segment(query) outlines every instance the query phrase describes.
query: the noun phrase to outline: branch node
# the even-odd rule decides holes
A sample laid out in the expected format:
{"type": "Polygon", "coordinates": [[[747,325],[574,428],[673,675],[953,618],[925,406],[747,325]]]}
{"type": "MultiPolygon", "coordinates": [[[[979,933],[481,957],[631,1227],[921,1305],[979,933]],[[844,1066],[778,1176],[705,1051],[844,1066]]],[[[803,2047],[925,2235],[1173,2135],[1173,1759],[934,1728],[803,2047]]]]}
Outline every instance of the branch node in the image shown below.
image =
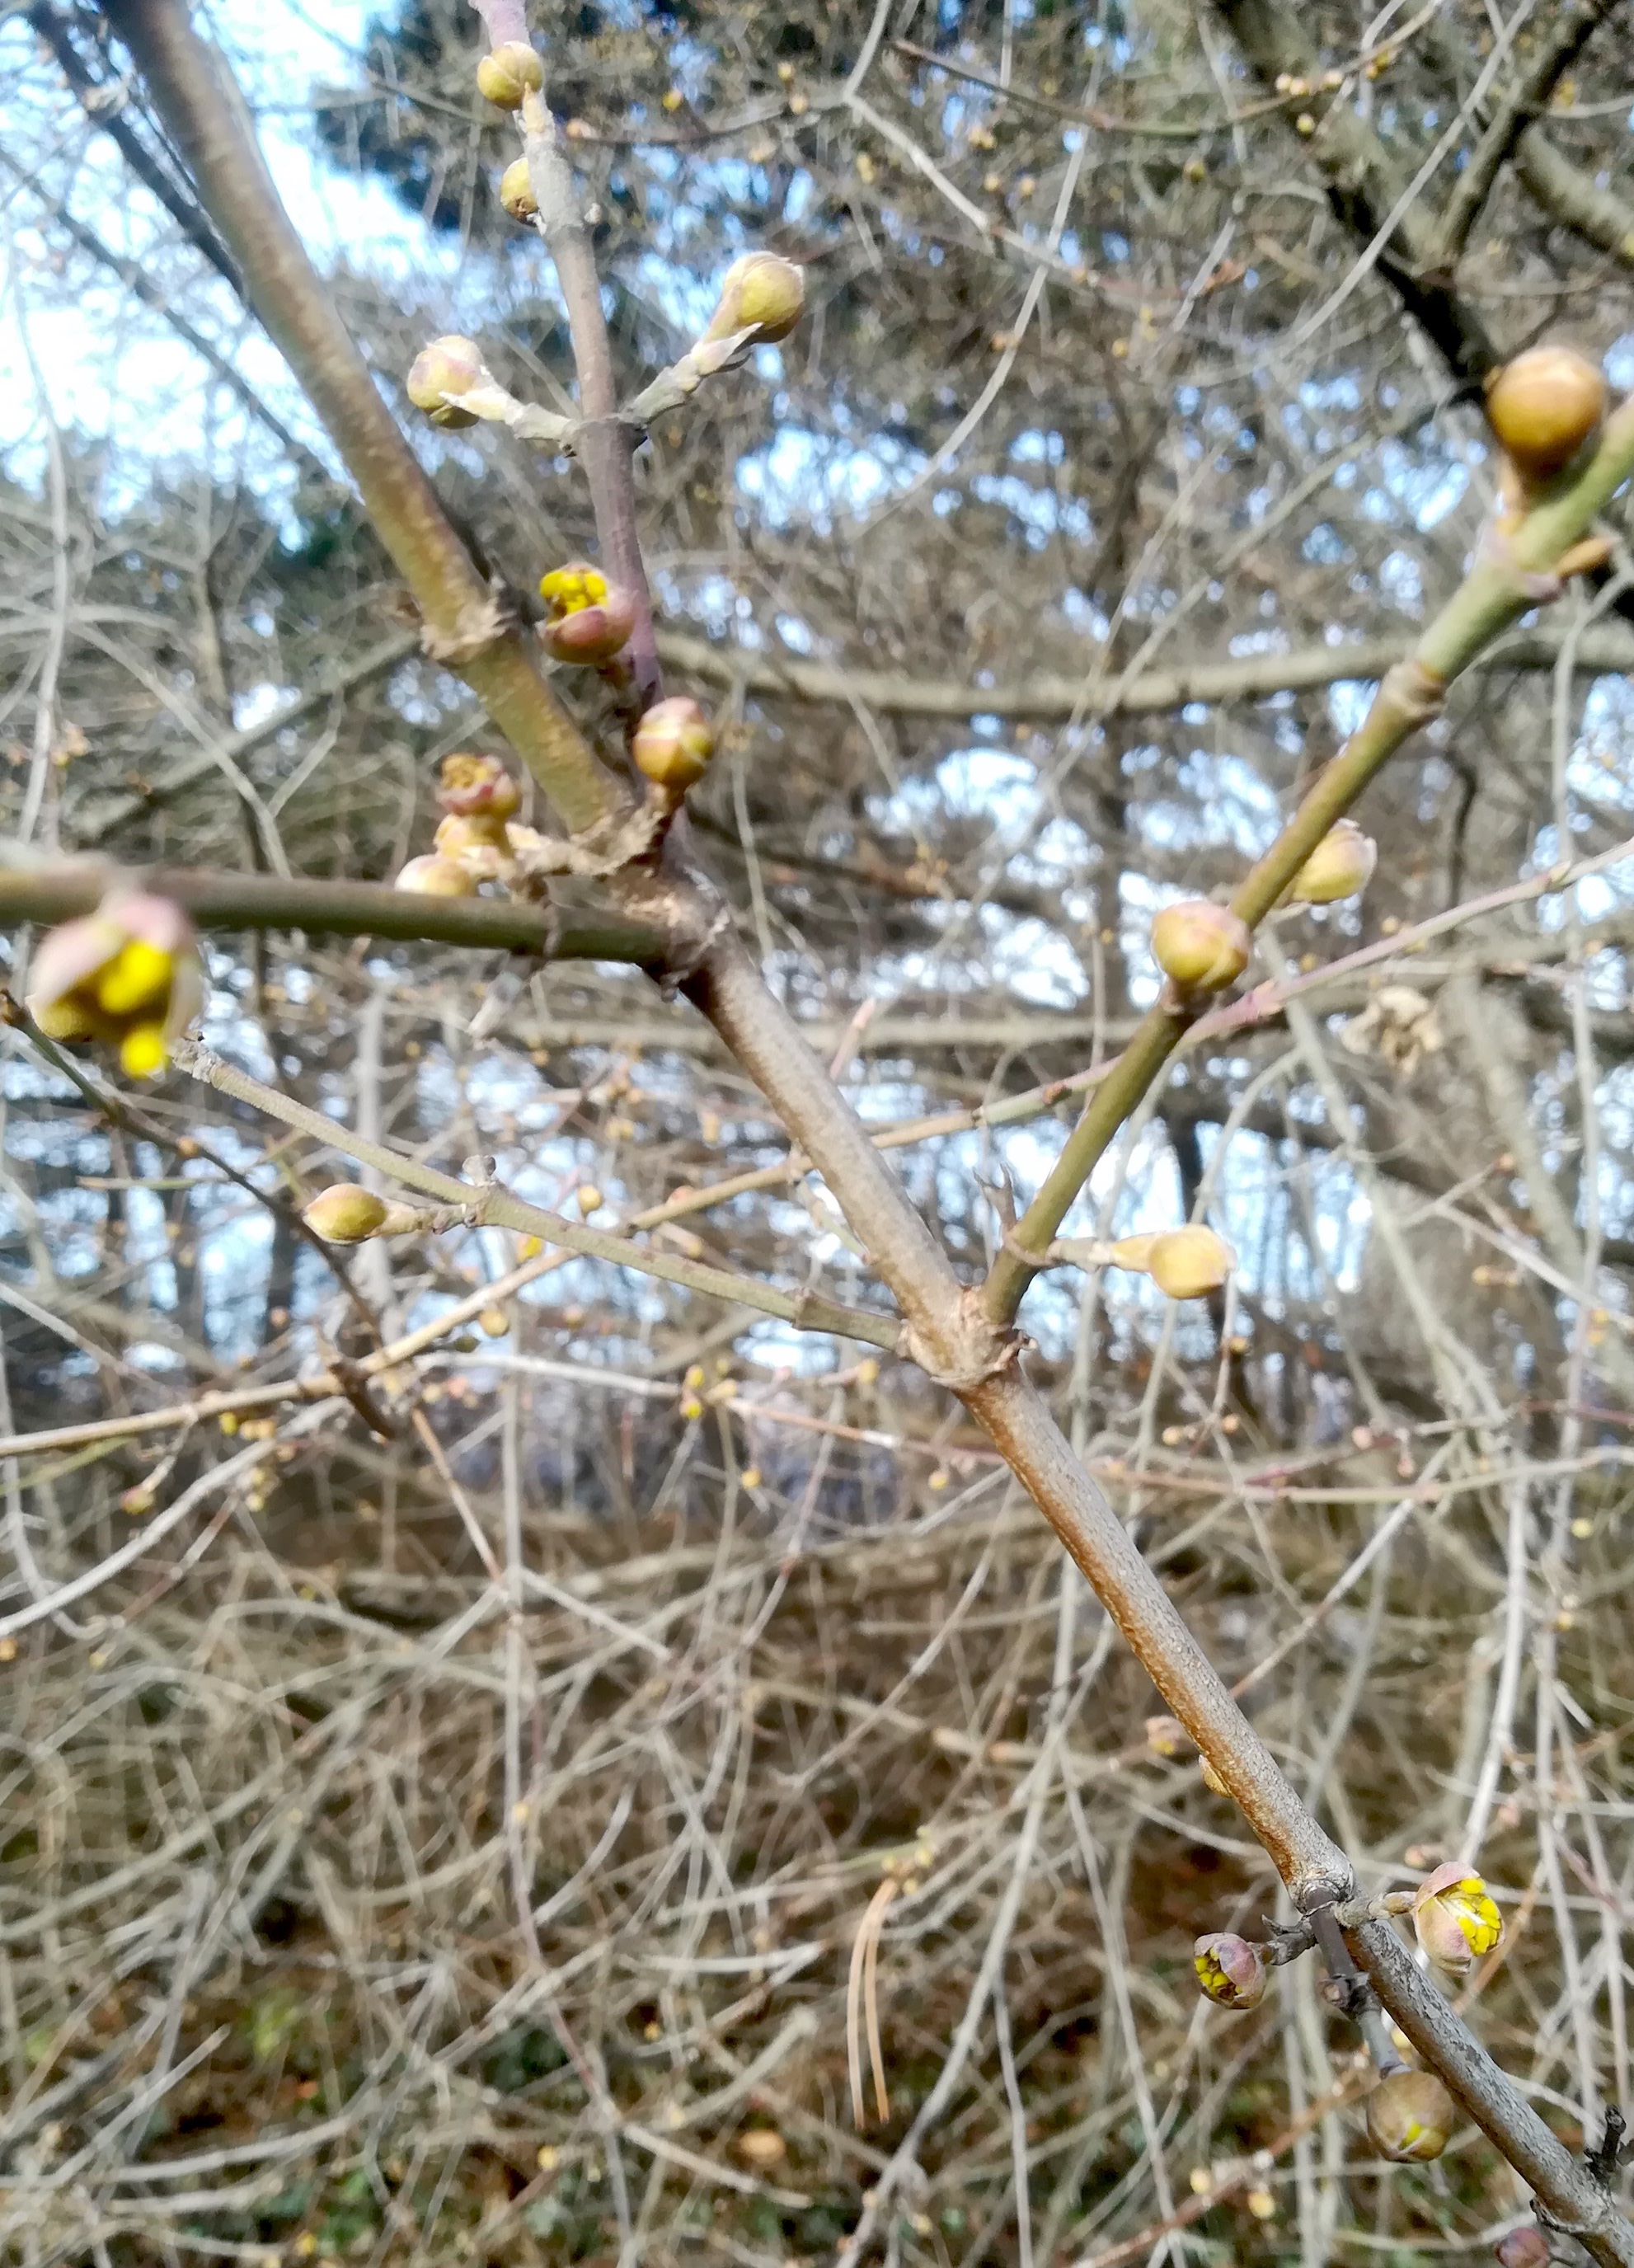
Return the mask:
{"type": "Polygon", "coordinates": [[[490,593],[483,601],[471,601],[461,608],[453,631],[446,631],[429,622],[423,623],[420,634],[421,647],[428,659],[455,668],[475,658],[502,640],[511,628],[513,618],[512,610],[498,596],[490,593]]]}
{"type": "Polygon", "coordinates": [[[899,1344],[904,1354],[915,1362],[931,1381],[962,1397],[1015,1366],[1026,1341],[1014,1329],[994,1322],[982,1307],[979,1287],[961,1292],[953,1317],[934,1344],[911,1322],[904,1326],[899,1344]]]}

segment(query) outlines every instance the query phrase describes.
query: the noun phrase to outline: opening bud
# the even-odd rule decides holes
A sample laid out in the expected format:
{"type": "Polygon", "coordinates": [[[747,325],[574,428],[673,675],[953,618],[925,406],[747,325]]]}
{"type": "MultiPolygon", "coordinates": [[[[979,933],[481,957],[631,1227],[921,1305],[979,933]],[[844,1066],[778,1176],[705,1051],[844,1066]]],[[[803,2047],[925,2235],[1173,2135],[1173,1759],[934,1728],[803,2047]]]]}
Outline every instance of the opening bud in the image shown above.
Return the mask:
{"type": "Polygon", "coordinates": [[[506,111],[519,109],[527,92],[541,92],[544,83],[543,60],[531,46],[522,41],[506,41],[482,58],[477,66],[476,81],[479,92],[489,101],[506,111]]]}
{"type": "Polygon", "coordinates": [[[705,342],[731,338],[752,329],[762,342],[776,342],[792,332],[803,310],[804,282],[802,271],[793,263],[768,251],[746,253],[732,263],[723,281],[721,297],[702,338],[705,342]]]}
{"type": "Polygon", "coordinates": [[[585,562],[573,562],[541,578],[540,588],[549,618],[540,627],[540,641],[555,659],[570,665],[600,666],[615,659],[635,629],[636,608],[632,596],[585,562]]]}
{"type": "Polygon", "coordinates": [[[1502,2268],[1549,2268],[1553,2257],[1548,2241],[1536,2227],[1524,2227],[1510,2232],[1495,2248],[1495,2257],[1502,2268]]]}
{"type": "Polygon", "coordinates": [[[459,429],[478,422],[473,414],[460,408],[456,398],[490,380],[480,349],[475,341],[459,335],[448,335],[434,340],[416,356],[408,374],[407,389],[411,403],[427,414],[432,423],[446,429],[459,429]]]}
{"type": "Polygon", "coordinates": [[[1207,901],[1189,901],[1166,907],[1156,917],[1152,932],[1152,948],[1160,968],[1183,990],[1214,991],[1231,984],[1246,968],[1253,949],[1252,936],[1245,923],[1229,909],[1207,901]]]}
{"type": "Polygon", "coordinates": [[[1145,1720],[1145,1733],[1147,1748],[1154,1755],[1169,1759],[1176,1759],[1190,1752],[1194,1745],[1183,1725],[1174,1716],[1160,1714],[1150,1717],[1145,1720]]]}
{"type": "Polygon", "coordinates": [[[501,178],[498,195],[501,206],[512,219],[524,223],[532,220],[538,213],[539,208],[532,186],[527,162],[525,158],[519,158],[506,167],[501,178]]]}
{"type": "Polygon", "coordinates": [[[93,915],[65,924],[47,936],[35,960],[26,1007],[43,1033],[61,1042],[99,1041],[115,1047],[126,1076],[141,1079],[157,1075],[167,1063],[170,1042],[183,1031],[204,1004],[202,967],[193,927],[180,906],[149,892],[112,893],[93,915]]]}
{"type": "Polygon", "coordinates": [[[358,1243],[378,1235],[389,1219],[392,1209],[381,1196],[359,1185],[342,1183],[326,1188],[305,1207],[303,1218],[307,1226],[324,1241],[343,1244],[358,1243]]]}
{"type": "Polygon", "coordinates": [[[1502,1917],[1482,1877],[1454,1859],[1435,1869],[1418,1888],[1414,1899],[1413,1916],[1418,1943],[1431,1961],[1456,1976],[1466,1973],[1476,1959],[1491,1951],[1502,1939],[1502,1917]]]}
{"type": "Polygon", "coordinates": [[[654,703],[641,718],[632,741],[632,753],[637,767],[647,778],[674,792],[683,792],[702,779],[714,750],[713,732],[700,705],[688,696],[674,696],[654,703]]]}
{"type": "Polygon", "coordinates": [[[436,853],[419,856],[408,861],[395,878],[394,887],[409,893],[446,897],[459,897],[475,894],[476,879],[454,859],[436,853]]]}
{"type": "Polygon", "coordinates": [[[1153,1237],[1145,1270],[1165,1296],[1176,1300],[1201,1297],[1224,1285],[1235,1265],[1235,1252],[1226,1241],[1203,1225],[1191,1225],[1153,1237]]]}
{"type": "Polygon", "coordinates": [[[1268,1964],[1263,1948],[1237,1935],[1223,1933],[1205,1935],[1195,1941],[1194,1967],[1202,1993],[1216,2004],[1233,2010],[1250,2010],[1263,1999],[1268,1964]]]}
{"type": "Polygon", "coordinates": [[[1321,839],[1296,874],[1290,890],[1290,902],[1314,904],[1331,903],[1360,895],[1372,877],[1377,859],[1377,845],[1353,820],[1343,818],[1321,839]]]}
{"type": "Polygon", "coordinates": [[[1526,485],[1542,482],[1560,473],[1598,431],[1608,400],[1606,380],[1600,368],[1585,356],[1561,345],[1541,345],[1526,351],[1497,372],[1488,383],[1486,406],[1493,432],[1526,485]]]}
{"type": "Polygon", "coordinates": [[[482,815],[500,822],[515,815],[520,806],[519,784],[498,757],[490,755],[460,751],[445,755],[439,767],[438,800],[444,812],[463,815],[482,815]]]}
{"type": "Polygon", "coordinates": [[[434,855],[441,861],[457,865],[471,882],[500,878],[511,853],[504,823],[484,815],[450,813],[440,821],[434,836],[434,855]]]}
{"type": "Polygon", "coordinates": [[[1386,2158],[1401,2162],[1431,2161],[1441,2155],[1457,2123],[1456,2109],[1450,2093],[1434,2075],[1425,2071],[1400,2068],[1385,2075],[1366,2100],[1366,2127],[1373,2146],[1386,2158]]]}

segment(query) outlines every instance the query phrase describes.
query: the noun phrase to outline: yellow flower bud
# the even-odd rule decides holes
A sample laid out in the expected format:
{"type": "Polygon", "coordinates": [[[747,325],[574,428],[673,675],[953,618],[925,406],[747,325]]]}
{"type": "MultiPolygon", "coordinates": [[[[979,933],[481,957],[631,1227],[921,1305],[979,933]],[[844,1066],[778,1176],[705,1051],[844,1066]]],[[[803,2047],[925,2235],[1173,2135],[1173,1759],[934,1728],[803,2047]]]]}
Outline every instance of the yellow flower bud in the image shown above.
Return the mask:
{"type": "Polygon", "coordinates": [[[627,642],[636,625],[636,606],[630,593],[609,583],[600,571],[584,562],[573,562],[541,578],[540,587],[549,617],[540,629],[541,641],[554,658],[564,663],[599,666],[612,659],[627,642]]]}
{"type": "Polygon", "coordinates": [[[1291,902],[1325,905],[1358,895],[1365,888],[1375,868],[1378,846],[1354,821],[1343,817],[1320,842],[1296,874],[1290,891],[1291,902]]]}
{"type": "Polygon", "coordinates": [[[491,1338],[499,1338],[505,1336],[509,1329],[508,1319],[504,1309],[497,1306],[491,1306],[482,1310],[477,1319],[479,1328],[484,1335],[491,1338]]]}
{"type": "Polygon", "coordinates": [[[423,855],[408,861],[396,876],[394,887],[412,893],[445,897],[459,897],[475,894],[477,880],[461,865],[451,858],[434,853],[423,855]]]}
{"type": "Polygon", "coordinates": [[[378,1234],[388,1219],[392,1208],[379,1195],[357,1184],[343,1183],[328,1186],[312,1200],[304,1210],[303,1218],[307,1226],[324,1241],[342,1244],[358,1243],[378,1234]]]}
{"type": "Polygon", "coordinates": [[[180,906],[149,892],[116,890],[108,895],[93,915],[66,924],[46,937],[34,961],[26,1007],[45,1035],[63,1042],[95,1040],[116,1046],[126,1075],[144,1079],[164,1070],[170,1044],[203,1006],[202,968],[193,928],[180,906]]]}
{"type": "Polygon", "coordinates": [[[480,814],[502,821],[514,816],[520,806],[520,792],[517,783],[498,756],[460,750],[445,757],[439,766],[438,799],[444,811],[467,815],[480,814]]]}
{"type": "Polygon", "coordinates": [[[501,206],[512,219],[524,223],[530,221],[537,215],[539,208],[532,186],[527,162],[525,158],[519,158],[507,166],[501,178],[498,195],[501,206]]]}
{"type": "Polygon", "coordinates": [[[1488,380],[1486,407],[1493,432],[1525,483],[1545,482],[1564,469],[1598,431],[1606,409],[1608,390],[1602,372],[1595,364],[1570,348],[1541,344],[1519,356],[1488,380]]]}
{"type": "Polygon", "coordinates": [[[1465,1974],[1476,1958],[1492,1950],[1502,1939],[1502,1917],[1482,1877],[1454,1859],[1435,1869],[1418,1888],[1413,1905],[1414,1926],[1421,1947],[1430,1960],[1455,1975],[1465,1974]]]}
{"type": "Polygon", "coordinates": [[[753,328],[762,342],[774,342],[788,335],[798,323],[803,308],[804,281],[801,270],[790,261],[765,250],[745,254],[731,264],[723,281],[721,297],[702,338],[706,342],[723,340],[753,328]]]}
{"type": "Polygon", "coordinates": [[[1164,1295],[1176,1300],[1200,1297],[1222,1286],[1235,1266],[1235,1254],[1229,1244],[1206,1226],[1194,1224],[1154,1236],[1147,1259],[1147,1272],[1164,1295]]]}
{"type": "Polygon", "coordinates": [[[715,748],[712,730],[699,704],[689,697],[675,696],[657,703],[642,716],[631,744],[636,766],[652,782],[682,792],[701,780],[715,748]]]}
{"type": "Polygon", "coordinates": [[[1449,2092],[1432,2073],[1418,2070],[1399,2069],[1383,2077],[1366,2100],[1366,2123],[1369,2138],[1380,2154],[1395,2161],[1421,2161],[1440,2156],[1457,2123],[1456,2109],[1449,2092]]]}
{"type": "Polygon", "coordinates": [[[477,422],[474,415],[459,408],[457,398],[488,380],[489,376],[476,342],[459,335],[448,335],[434,340],[416,356],[408,374],[407,391],[413,406],[427,413],[433,423],[450,429],[468,426],[477,422]]]}
{"type": "Polygon", "coordinates": [[[587,1217],[600,1209],[605,1201],[601,1191],[595,1186],[587,1184],[580,1188],[576,1194],[576,1201],[582,1216],[587,1217]]]}
{"type": "Polygon", "coordinates": [[[1206,901],[1188,901],[1162,909],[1152,924],[1152,944],[1154,956],[1166,974],[1183,990],[1218,990],[1232,983],[1245,970],[1252,952],[1252,936],[1245,923],[1227,909],[1206,901]]]}
{"type": "Polygon", "coordinates": [[[1203,1995],[1223,2007],[1239,2011],[1255,2008],[1264,1997],[1267,1965],[1264,1949],[1236,1934],[1220,1932],[1198,1938],[1194,1949],[1194,1970],[1203,1995]]]}
{"type": "Polygon", "coordinates": [[[526,92],[541,91],[545,81],[542,60],[532,46],[521,41],[504,42],[479,61],[475,77],[480,94],[501,109],[513,112],[521,107],[526,92]]]}

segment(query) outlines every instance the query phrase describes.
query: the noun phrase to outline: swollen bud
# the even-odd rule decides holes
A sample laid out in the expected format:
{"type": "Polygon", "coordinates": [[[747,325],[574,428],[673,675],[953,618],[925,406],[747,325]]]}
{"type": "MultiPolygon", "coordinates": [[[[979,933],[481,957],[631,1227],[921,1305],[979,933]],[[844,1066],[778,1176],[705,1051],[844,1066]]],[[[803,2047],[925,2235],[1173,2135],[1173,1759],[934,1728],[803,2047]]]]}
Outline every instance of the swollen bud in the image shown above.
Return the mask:
{"type": "Polygon", "coordinates": [[[1218,990],[1234,982],[1246,968],[1252,953],[1252,936],[1244,922],[1228,909],[1207,901],[1189,901],[1168,906],[1158,914],[1152,930],[1152,948],[1160,968],[1182,990],[1218,990]]]}
{"type": "Polygon", "coordinates": [[[433,423],[454,430],[478,422],[473,414],[460,408],[456,398],[486,381],[489,377],[476,342],[460,335],[448,335],[434,340],[416,356],[408,374],[407,389],[411,403],[427,414],[433,423]]]}
{"type": "Polygon", "coordinates": [[[548,619],[538,630],[541,644],[556,660],[570,665],[600,666],[614,659],[635,629],[636,608],[631,594],[609,582],[599,570],[583,562],[572,562],[541,577],[539,588],[548,609],[548,619]]]}
{"type": "Polygon", "coordinates": [[[526,92],[541,91],[545,81],[542,60],[530,44],[509,40],[482,57],[477,65],[476,81],[479,92],[487,99],[504,110],[515,111],[520,107],[526,92]]]}
{"type": "Polygon", "coordinates": [[[1553,2257],[1548,2242],[1540,2229],[1534,2226],[1520,2228],[1511,2232],[1496,2246],[1494,2257],[1501,2268],[1549,2268],[1553,2257]]]}
{"type": "Polygon", "coordinates": [[[1439,2080],[1428,2072],[1402,2068],[1385,2075],[1366,2100],[1366,2124],[1370,2139],[1380,2154],[1395,2161],[1423,2161],[1435,2159],[1443,2153],[1457,2122],[1456,2108],[1450,2095],[1439,2080]]]}
{"type": "Polygon", "coordinates": [[[1203,1995],[1218,2005],[1234,2010],[1248,2010],[1257,2006],[1264,1996],[1267,1964],[1263,1948],[1233,1933],[1223,1933],[1200,1936],[1194,1948],[1194,1968],[1203,1995]]]}
{"type": "Polygon", "coordinates": [[[302,1216],[307,1226],[324,1241],[343,1244],[359,1243],[378,1234],[388,1219],[392,1209],[383,1197],[360,1185],[343,1183],[325,1188],[305,1209],[302,1216]]]}
{"type": "Polygon", "coordinates": [[[1377,859],[1377,845],[1353,820],[1343,817],[1319,843],[1297,873],[1290,888],[1291,902],[1324,905],[1358,895],[1372,877],[1377,859]]]}
{"type": "Polygon", "coordinates": [[[704,342],[729,339],[752,328],[762,342],[774,342],[786,337],[797,325],[803,309],[804,281],[801,270],[789,261],[763,250],[745,254],[731,264],[724,279],[720,299],[702,337],[704,342]]]}
{"type": "Polygon", "coordinates": [[[1420,1947],[1432,1962],[1455,1975],[1466,1974],[1476,1958],[1493,1950],[1502,1938],[1502,1918],[1482,1877],[1454,1859],[1435,1869],[1418,1888],[1413,1905],[1414,1926],[1420,1947]]]}
{"type": "Polygon", "coordinates": [[[454,859],[437,853],[422,855],[408,861],[396,876],[394,887],[408,893],[445,897],[460,897],[475,894],[476,879],[454,859]]]}
{"type": "Polygon", "coordinates": [[[443,811],[467,816],[480,815],[497,822],[513,817],[520,806],[519,785],[498,756],[460,750],[445,756],[439,766],[438,799],[443,811]]]}
{"type": "Polygon", "coordinates": [[[699,704],[688,696],[675,696],[655,703],[641,718],[631,744],[636,765],[648,779],[673,791],[683,792],[702,779],[714,750],[714,739],[710,725],[699,704]]]}
{"type": "Polygon", "coordinates": [[[537,215],[539,208],[532,186],[526,158],[519,158],[504,169],[499,186],[499,202],[508,216],[519,222],[528,222],[537,215]]]}
{"type": "Polygon", "coordinates": [[[1500,370],[1488,381],[1486,408],[1492,431],[1525,485],[1543,482],[1562,471],[1596,433],[1606,409],[1608,390],[1603,374],[1596,364],[1568,347],[1545,345],[1528,350],[1500,370]]]}
{"type": "Polygon", "coordinates": [[[1148,1255],[1145,1271],[1167,1297],[1177,1300],[1199,1297],[1223,1286],[1236,1263],[1233,1248],[1208,1226],[1195,1224],[1153,1237],[1148,1255]]]}

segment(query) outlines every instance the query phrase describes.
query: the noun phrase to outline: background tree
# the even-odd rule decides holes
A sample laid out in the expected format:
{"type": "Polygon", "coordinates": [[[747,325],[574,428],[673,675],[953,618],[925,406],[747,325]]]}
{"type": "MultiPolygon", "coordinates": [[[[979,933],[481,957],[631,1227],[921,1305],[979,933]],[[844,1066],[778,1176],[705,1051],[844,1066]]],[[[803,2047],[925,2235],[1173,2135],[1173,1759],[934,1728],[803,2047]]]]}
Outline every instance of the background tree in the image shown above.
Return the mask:
{"type": "MultiPolygon", "coordinates": [[[[394,1151],[494,1152],[503,1181],[603,1223],[673,1202],[678,1185],[763,1176],[682,1232],[692,1289],[560,1263],[496,1227],[365,1248],[350,1296],[295,1217],[322,1162],[180,1086],[77,1118],[61,1071],[18,1057],[7,1366],[15,1422],[33,1433],[12,1503],[22,1642],[35,1646],[22,1770],[50,1780],[9,1856],[28,1968],[11,2031],[30,2184],[56,2242],[202,2234],[337,2243],[406,2213],[425,2245],[439,2213],[480,2224],[484,2242],[594,2246],[599,2176],[622,2250],[667,2229],[688,2189],[751,2198],[733,2240],[1106,2254],[1108,2225],[1167,2221],[1220,2126],[1292,2154],[1284,2201],[1246,2164],[1223,2231],[1322,2257],[1357,2195],[1329,2099],[1355,2087],[1308,1964],[1279,1979],[1280,2033],[1186,2030],[1152,1978],[1199,1926],[1268,1902],[1250,1845],[1141,1722],[1155,1705],[1029,1514],[994,1517],[998,1476],[944,1395],[696,1293],[701,1265],[883,1311],[818,1183],[686,1008],[616,962],[577,892],[566,940],[589,957],[482,964],[493,1005],[475,1016],[470,961],[329,943],[340,900],[298,899],[285,874],[384,879],[425,848],[436,758],[486,730],[458,681],[423,656],[394,571],[263,348],[246,336],[237,259],[195,202],[169,130],[107,92],[126,70],[101,26],[34,16],[9,168],[43,419],[15,461],[15,836],[259,873],[199,917],[307,917],[308,941],[217,961],[210,1037],[285,1093],[394,1151]],[[207,402],[195,461],[63,431],[55,307],[115,291],[121,325],[181,325],[207,402]],[[173,2128],[264,2117],[278,2086],[305,2189],[136,2205],[119,2170],[163,2101],[173,2128]],[[852,1932],[885,1927],[877,1990],[902,2143],[857,2228],[866,2147],[835,2120],[852,1932]],[[462,2095],[442,2181],[399,2122],[394,2053],[483,2077],[511,2105],[497,2141],[462,2095]],[[166,1426],[151,1470],[131,1418],[255,1363],[241,1447],[166,1426]],[[101,2024],[131,2112],[66,2149],[53,2095],[101,2024]],[[870,1592],[925,1569],[907,1616],[855,1650],[821,1588],[830,1560],[870,1592]],[[127,1953],[72,1994],[64,1922],[119,1940],[110,1845],[148,1902],[127,1953]],[[348,1363],[419,1322],[442,1327],[384,1402],[348,1363]],[[91,1627],[52,1584],[121,1586],[127,1623],[91,1627]],[[770,1965],[794,1898],[816,1897],[799,1971],[770,1965]],[[197,2001],[249,2001],[253,2036],[212,2044],[197,2001]],[[452,1299],[489,1339],[445,1378],[452,1299]],[[327,1975],[340,2051],[288,1992],[327,1975]],[[677,1508],[703,1523],[702,1558],[656,1543],[677,1508]],[[328,1398],[278,1428],[303,1361],[328,1398]],[[114,1447],[46,1420],[115,1411],[114,1447]],[[303,2139],[294,2104],[322,2095],[334,2136],[303,2139]]],[[[1365,688],[1457,583],[1492,512],[1497,465],[1472,382],[1546,326],[1623,376],[1627,181],[1610,11],[789,18],[767,54],[748,18],[540,26],[568,143],[585,180],[624,394],[673,360],[707,314],[722,267],[746,243],[795,254],[807,320],[659,422],[638,467],[640,515],[675,681],[711,690],[727,727],[706,784],[688,799],[744,925],[784,1000],[873,1118],[908,1121],[905,1174],[964,1278],[1001,1249],[1012,1177],[1024,1202],[1060,1147],[1059,1079],[1083,1078],[1133,1027],[1154,909],[1221,892],[1346,730],[1365,688]]],[[[1608,578],[1500,644],[1362,807],[1379,871],[1359,908],[1280,918],[1259,973],[1306,990],[1190,1047],[1102,1165],[1085,1233],[1173,1226],[1203,1211],[1244,1264],[1204,1322],[1120,1275],[1050,1278],[1025,1310],[1077,1445],[1105,1474],[1257,1726],[1323,1807],[1370,1890],[1446,1849],[1552,1912],[1559,1968],[1528,1943],[1502,2050],[1594,2132],[1623,2094],[1619,1860],[1616,1501],[1596,1475],[1621,1461],[1621,668],[1630,652],[1615,554],[1608,578]]],[[[476,329],[498,376],[568,414],[572,360],[539,240],[495,211],[516,144],[472,93],[476,21],[417,12],[364,43],[362,69],[313,107],[320,145],[423,225],[423,259],[335,278],[339,304],[388,390],[432,331],[476,329]]],[[[593,545],[580,470],[501,433],[415,426],[445,501],[526,593],[593,545]]],[[[1359,2191],[1468,2234],[1512,2208],[1483,2145],[1462,2187],[1359,2191]]],[[[7,878],[15,914],[87,887],[56,869],[7,878]]],[[[383,936],[379,900],[351,902],[354,930],[383,936]]]]}

